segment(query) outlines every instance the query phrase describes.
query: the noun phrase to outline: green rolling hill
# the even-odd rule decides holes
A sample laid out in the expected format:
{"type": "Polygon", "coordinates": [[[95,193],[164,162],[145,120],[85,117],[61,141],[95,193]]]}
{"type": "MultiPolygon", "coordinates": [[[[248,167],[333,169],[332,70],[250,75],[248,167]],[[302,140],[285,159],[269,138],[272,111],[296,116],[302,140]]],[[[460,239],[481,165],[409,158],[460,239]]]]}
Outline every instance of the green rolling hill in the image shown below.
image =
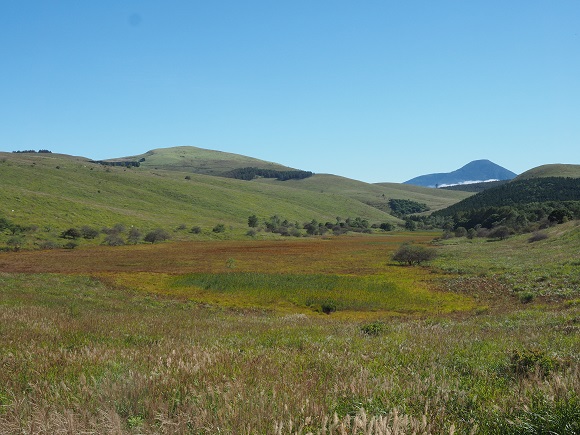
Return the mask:
{"type": "Polygon", "coordinates": [[[529,170],[519,175],[515,180],[521,180],[535,178],[558,177],[580,178],[580,165],[570,164],[547,164],[529,170]]]}
{"type": "Polygon", "coordinates": [[[302,222],[306,220],[334,221],[336,216],[365,218],[372,222],[397,222],[397,218],[346,195],[330,192],[317,192],[306,189],[299,189],[285,182],[265,184],[163,169],[113,167],[92,163],[88,159],[56,154],[0,153],[0,216],[20,225],[33,225],[42,228],[66,228],[71,226],[92,225],[99,228],[120,223],[147,228],[161,227],[172,228],[180,224],[210,226],[220,223],[240,229],[247,229],[247,217],[253,213],[263,219],[276,214],[289,220],[302,222]]]}
{"type": "Polygon", "coordinates": [[[314,219],[320,222],[336,222],[336,218],[362,218],[373,224],[403,222],[389,214],[388,199],[408,199],[426,204],[435,211],[469,196],[467,192],[454,192],[393,183],[371,184],[333,175],[321,174],[298,180],[281,181],[267,177],[246,181],[208,174],[223,174],[237,168],[252,167],[285,171],[292,168],[243,156],[189,147],[151,150],[143,155],[109,160],[104,163],[141,161],[139,166],[112,166],[81,157],[50,153],[0,153],[0,245],[13,237],[10,228],[1,222],[8,222],[27,229],[25,246],[38,245],[47,240],[57,240],[59,235],[68,228],[87,226],[98,229],[111,228],[119,224],[125,228],[135,227],[145,232],[159,227],[172,232],[172,238],[181,239],[192,237],[188,229],[201,226],[203,236],[216,237],[211,228],[222,223],[228,230],[218,237],[242,237],[248,231],[248,217],[255,214],[262,221],[276,215],[291,222],[305,223],[314,219]]]}
{"type": "MultiPolygon", "coordinates": [[[[472,195],[468,192],[459,192],[393,183],[385,183],[371,184],[347,178],[329,174],[316,174],[311,177],[300,180],[290,180],[283,182],[287,185],[299,189],[322,193],[345,196],[383,211],[389,212],[388,199],[406,199],[426,204],[432,210],[438,210],[446,207],[472,195]]],[[[252,181],[258,184],[277,185],[279,181],[268,179],[259,179],[252,181]]]]}
{"type": "Polygon", "coordinates": [[[188,146],[173,147],[151,150],[141,155],[105,160],[108,162],[131,161],[140,162],[140,167],[151,169],[161,169],[207,175],[222,176],[232,170],[247,167],[253,167],[263,169],[268,169],[285,171],[294,169],[286,166],[249,157],[242,155],[188,146]]]}

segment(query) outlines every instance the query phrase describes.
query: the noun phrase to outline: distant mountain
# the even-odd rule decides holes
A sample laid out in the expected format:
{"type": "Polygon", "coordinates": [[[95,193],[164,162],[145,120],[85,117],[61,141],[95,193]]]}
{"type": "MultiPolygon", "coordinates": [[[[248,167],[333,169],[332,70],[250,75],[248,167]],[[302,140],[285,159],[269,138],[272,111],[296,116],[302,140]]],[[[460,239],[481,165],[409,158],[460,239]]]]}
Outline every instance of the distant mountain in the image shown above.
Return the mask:
{"type": "Polygon", "coordinates": [[[403,183],[426,187],[442,187],[452,185],[473,183],[486,181],[505,180],[511,180],[518,175],[488,160],[475,160],[456,170],[448,173],[437,173],[418,176],[403,183]]]}

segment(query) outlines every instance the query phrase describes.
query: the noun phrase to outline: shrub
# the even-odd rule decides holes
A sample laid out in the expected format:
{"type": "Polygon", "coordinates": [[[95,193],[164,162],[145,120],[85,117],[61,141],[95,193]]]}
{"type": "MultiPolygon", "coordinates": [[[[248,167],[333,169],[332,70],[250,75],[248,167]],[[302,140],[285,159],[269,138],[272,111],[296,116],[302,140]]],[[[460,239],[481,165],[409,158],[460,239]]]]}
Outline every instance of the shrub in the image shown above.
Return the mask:
{"type": "Polygon", "coordinates": [[[381,322],[376,321],[371,323],[361,326],[361,332],[366,335],[371,336],[377,336],[381,334],[384,330],[385,328],[385,324],[381,322]]]}
{"type": "Polygon", "coordinates": [[[513,374],[520,376],[529,376],[537,371],[544,376],[548,374],[559,365],[556,359],[547,355],[547,353],[539,349],[525,349],[521,350],[513,350],[510,359],[510,369],[513,374]]]}
{"type": "Polygon", "coordinates": [[[82,226],[80,229],[80,233],[83,238],[88,239],[92,239],[96,238],[99,234],[99,231],[89,226],[82,226]]]}
{"type": "Polygon", "coordinates": [[[195,226],[191,228],[190,232],[194,234],[199,234],[203,231],[202,230],[200,226],[195,226]]]}
{"type": "Polygon", "coordinates": [[[509,237],[510,233],[510,231],[508,227],[504,226],[498,226],[489,232],[488,237],[490,238],[494,238],[498,239],[503,240],[509,237]]]}
{"type": "Polygon", "coordinates": [[[332,312],[336,312],[337,309],[336,302],[332,300],[326,300],[328,301],[324,301],[321,305],[321,309],[323,313],[327,314],[331,314],[332,312]]]}
{"type": "Polygon", "coordinates": [[[160,228],[157,229],[152,231],[146,234],[144,238],[145,241],[150,243],[154,243],[164,241],[170,239],[170,236],[168,232],[160,228]]]}
{"type": "Polygon", "coordinates": [[[548,237],[549,236],[545,233],[539,232],[535,232],[528,240],[529,243],[531,243],[547,239],[548,237]]]}
{"type": "Polygon", "coordinates": [[[434,249],[427,248],[422,246],[405,243],[393,254],[392,259],[402,264],[414,265],[418,265],[424,262],[432,260],[436,257],[436,253],[434,249]]]}
{"type": "Polygon", "coordinates": [[[82,235],[80,231],[78,229],[74,228],[69,228],[61,233],[61,238],[70,239],[77,239],[81,237],[82,235]]]}
{"type": "Polygon", "coordinates": [[[395,227],[393,224],[389,223],[381,223],[379,227],[381,230],[386,231],[391,231],[395,229],[395,227]]]}
{"type": "Polygon", "coordinates": [[[457,227],[455,231],[455,237],[463,237],[467,236],[467,230],[463,227],[457,227]]]}
{"type": "Polygon", "coordinates": [[[58,244],[50,240],[45,240],[41,242],[40,241],[39,248],[45,250],[55,249],[59,247],[58,244]]]}
{"type": "Polygon", "coordinates": [[[109,246],[120,246],[125,245],[125,242],[119,234],[118,234],[113,233],[106,236],[103,242],[103,244],[105,244],[109,246]]]}
{"type": "Polygon", "coordinates": [[[225,232],[226,229],[224,224],[218,224],[211,230],[215,233],[221,233],[225,232]]]}
{"type": "Polygon", "coordinates": [[[13,236],[7,240],[6,244],[11,247],[14,251],[19,251],[24,243],[24,238],[21,236],[13,236]]]}
{"type": "Polygon", "coordinates": [[[525,304],[531,302],[534,298],[535,297],[534,293],[528,291],[520,294],[519,297],[520,302],[525,304]]]}
{"type": "Polygon", "coordinates": [[[139,243],[142,237],[142,234],[140,230],[134,227],[130,227],[132,228],[129,230],[128,239],[127,237],[128,242],[132,244],[136,244],[139,243]]]}
{"type": "Polygon", "coordinates": [[[467,237],[468,239],[472,239],[476,237],[477,236],[477,232],[474,228],[470,228],[467,232],[467,237]]]}
{"type": "Polygon", "coordinates": [[[248,226],[252,228],[254,228],[258,226],[259,221],[257,216],[256,215],[252,215],[248,217],[248,226]]]}
{"type": "Polygon", "coordinates": [[[63,245],[63,248],[66,249],[73,249],[77,247],[79,245],[76,242],[72,241],[70,241],[63,245]]]}

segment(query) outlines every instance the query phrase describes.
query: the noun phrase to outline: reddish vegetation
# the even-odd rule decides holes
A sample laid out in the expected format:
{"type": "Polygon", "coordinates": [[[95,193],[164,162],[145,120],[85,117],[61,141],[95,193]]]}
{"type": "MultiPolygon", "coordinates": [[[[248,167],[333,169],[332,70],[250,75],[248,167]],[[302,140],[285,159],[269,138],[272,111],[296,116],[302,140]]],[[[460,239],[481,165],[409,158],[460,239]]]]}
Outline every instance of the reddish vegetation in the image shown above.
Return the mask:
{"type": "MultiPolygon", "coordinates": [[[[401,243],[410,239],[408,235],[386,235],[373,237],[349,237],[325,239],[299,239],[295,240],[178,242],[161,244],[114,247],[98,247],[70,250],[35,251],[0,254],[0,272],[55,273],[140,272],[178,273],[223,271],[228,258],[234,260],[237,271],[300,273],[345,273],[360,274],[376,272],[388,262],[391,254],[401,243]]],[[[418,234],[412,236],[416,242],[426,242],[432,239],[432,235],[418,234]]]]}

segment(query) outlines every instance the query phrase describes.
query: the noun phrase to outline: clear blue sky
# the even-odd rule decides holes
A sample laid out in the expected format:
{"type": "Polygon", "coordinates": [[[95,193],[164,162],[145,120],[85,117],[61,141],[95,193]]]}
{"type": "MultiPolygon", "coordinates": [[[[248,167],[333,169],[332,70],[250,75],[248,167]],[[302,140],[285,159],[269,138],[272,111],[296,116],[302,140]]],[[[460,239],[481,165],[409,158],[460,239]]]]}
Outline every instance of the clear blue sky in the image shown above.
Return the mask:
{"type": "Polygon", "coordinates": [[[474,159],[488,159],[518,173],[545,163],[580,163],[580,0],[490,0],[474,1],[352,0],[118,1],[0,0],[0,151],[47,148],[53,151],[99,159],[140,154],[154,148],[188,145],[242,154],[318,173],[332,173],[369,182],[401,182],[421,174],[452,171],[474,159]]]}

